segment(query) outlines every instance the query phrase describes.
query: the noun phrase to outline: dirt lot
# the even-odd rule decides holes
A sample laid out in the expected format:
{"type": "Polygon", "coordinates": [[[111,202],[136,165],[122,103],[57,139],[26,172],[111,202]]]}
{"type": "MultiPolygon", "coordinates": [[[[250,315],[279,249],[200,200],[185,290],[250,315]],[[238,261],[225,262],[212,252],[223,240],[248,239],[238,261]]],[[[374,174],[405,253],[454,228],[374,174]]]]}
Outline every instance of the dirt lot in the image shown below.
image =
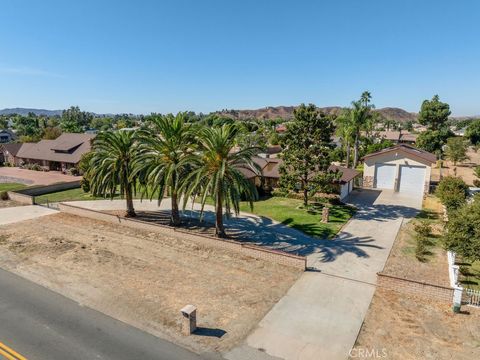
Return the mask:
{"type": "MultiPolygon", "coordinates": [[[[474,167],[480,165],[480,151],[476,152],[470,147],[466,155],[469,156],[469,160],[467,160],[463,163],[454,166],[452,162],[448,161],[449,160],[444,161],[444,168],[442,168],[442,175],[443,177],[451,175],[461,177],[468,185],[473,186],[473,180],[477,179],[474,173],[474,167]]],[[[433,167],[432,171],[431,180],[438,181],[440,177],[440,169],[433,167]]]]}
{"type": "Polygon", "coordinates": [[[0,208],[12,207],[23,206],[25,205],[11,200],[0,200],[0,208]]]}
{"type": "MultiPolygon", "coordinates": [[[[450,304],[436,302],[432,299],[416,297],[385,289],[377,288],[352,354],[352,359],[361,358],[360,354],[376,354],[388,359],[466,359],[480,359],[480,309],[463,307],[464,314],[453,314],[450,304]]],[[[383,272],[393,275],[445,286],[449,285],[446,255],[442,248],[438,236],[441,229],[441,222],[438,217],[441,213],[441,206],[435,197],[429,197],[424,204],[425,208],[419,216],[424,221],[430,222],[434,230],[434,243],[425,262],[418,261],[415,256],[415,243],[413,225],[413,221],[403,226],[395,242],[383,272]]],[[[365,356],[362,358],[374,358],[374,356],[365,356]]]]}
{"type": "Polygon", "coordinates": [[[0,267],[13,271],[82,303],[148,331],[198,351],[226,350],[243,339],[274,304],[279,300],[301,273],[290,268],[220,250],[201,247],[190,242],[122,227],[65,214],[56,214],[37,219],[0,227],[0,267]],[[186,303],[198,306],[198,324],[201,328],[198,335],[186,338],[180,335],[180,310],[186,303]]]}
{"type": "MultiPolygon", "coordinates": [[[[469,308],[463,308],[471,314],[462,314],[454,315],[450,306],[414,297],[383,289],[377,289],[370,307],[355,348],[356,353],[373,349],[382,355],[382,350],[385,349],[386,359],[417,360],[424,359],[441,360],[445,359],[464,360],[480,359],[480,310],[469,308]]],[[[352,356],[352,359],[360,358],[352,356]]]]}
{"type": "Polygon", "coordinates": [[[424,201],[424,207],[418,218],[413,220],[408,223],[403,225],[396,239],[384,269],[383,273],[419,281],[422,281],[443,286],[449,286],[447,255],[441,244],[442,221],[441,223],[442,209],[441,204],[436,197],[430,196],[424,201]],[[432,246],[429,247],[425,262],[418,261],[415,254],[416,243],[414,225],[420,221],[424,221],[430,223],[432,230],[432,246]]]}

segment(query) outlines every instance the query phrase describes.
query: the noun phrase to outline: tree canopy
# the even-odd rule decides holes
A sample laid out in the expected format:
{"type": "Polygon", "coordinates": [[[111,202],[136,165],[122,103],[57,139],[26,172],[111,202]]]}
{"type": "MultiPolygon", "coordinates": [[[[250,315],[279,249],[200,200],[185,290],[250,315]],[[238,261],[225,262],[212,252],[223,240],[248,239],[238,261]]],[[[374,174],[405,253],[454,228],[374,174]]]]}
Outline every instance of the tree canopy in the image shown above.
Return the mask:
{"type": "Polygon", "coordinates": [[[418,117],[419,123],[426,126],[431,130],[435,131],[440,129],[446,124],[451,113],[449,105],[446,103],[441,102],[438,95],[436,95],[430,100],[424,100],[421,107],[418,117]]]}
{"type": "Polygon", "coordinates": [[[465,204],[454,213],[449,216],[449,220],[446,225],[443,238],[446,249],[453,251],[467,260],[474,261],[480,261],[480,198],[477,194],[473,203],[465,204]]]}
{"type": "Polygon", "coordinates": [[[282,143],[284,150],[282,155],[283,163],[280,169],[281,176],[280,181],[280,187],[286,191],[302,191],[304,204],[306,207],[308,204],[309,197],[330,183],[334,179],[334,174],[327,172],[331,159],[331,154],[333,146],[331,138],[334,131],[334,127],[333,118],[322,113],[313,104],[307,105],[302,104],[294,110],[294,119],[287,124],[287,129],[283,138],[282,143]]]}
{"type": "Polygon", "coordinates": [[[480,143],[480,118],[469,123],[466,130],[465,135],[473,145],[479,145],[480,143]]]}
{"type": "Polygon", "coordinates": [[[461,137],[450,137],[447,141],[445,152],[446,157],[453,162],[456,167],[458,162],[463,162],[469,158],[467,155],[468,145],[466,141],[461,137]]]}
{"type": "Polygon", "coordinates": [[[461,206],[466,202],[466,198],[468,194],[468,187],[464,181],[460,178],[451,176],[449,176],[442,179],[439,184],[436,190],[436,194],[439,198],[442,203],[447,209],[450,212],[457,209],[461,206]]]}

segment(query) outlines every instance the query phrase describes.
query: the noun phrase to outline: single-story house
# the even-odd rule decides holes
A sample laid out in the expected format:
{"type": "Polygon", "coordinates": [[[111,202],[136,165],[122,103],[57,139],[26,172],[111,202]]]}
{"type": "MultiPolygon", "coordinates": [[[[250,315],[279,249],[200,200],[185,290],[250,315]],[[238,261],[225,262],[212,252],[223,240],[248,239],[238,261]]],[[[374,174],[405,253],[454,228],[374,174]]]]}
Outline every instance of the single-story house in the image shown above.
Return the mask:
{"type": "Polygon", "coordinates": [[[17,160],[17,155],[22,145],[21,143],[10,143],[6,144],[0,144],[0,163],[7,163],[11,165],[11,166],[15,166],[18,165],[17,160]]]}
{"type": "Polygon", "coordinates": [[[413,196],[422,196],[428,192],[430,185],[431,167],[436,161],[436,156],[433,154],[406,144],[401,144],[364,156],[363,187],[370,188],[387,189],[413,196]]]}
{"type": "Polygon", "coordinates": [[[13,131],[7,129],[4,129],[0,130],[0,143],[8,143],[16,140],[17,137],[13,131]]]}
{"type": "Polygon", "coordinates": [[[407,131],[379,131],[374,133],[381,139],[389,140],[396,144],[402,144],[400,143],[411,144],[415,144],[417,137],[418,136],[407,131]]]}
{"type": "Polygon", "coordinates": [[[341,172],[341,176],[337,183],[339,187],[338,192],[341,200],[348,196],[353,189],[354,185],[354,179],[361,174],[360,172],[354,169],[348,168],[341,166],[335,165],[331,165],[328,170],[336,172],[341,172]]]}
{"type": "MultiPolygon", "coordinates": [[[[91,134],[64,133],[54,140],[42,140],[36,143],[27,143],[15,144],[19,148],[15,148],[15,153],[12,153],[7,147],[6,150],[11,155],[9,162],[17,166],[24,164],[37,164],[48,170],[64,171],[77,166],[83,154],[89,152],[91,148],[91,142],[96,135],[91,134]]],[[[6,159],[6,151],[2,150],[6,159]]],[[[4,149],[7,145],[2,145],[4,149]]]]}
{"type": "MultiPolygon", "coordinates": [[[[278,184],[280,177],[280,167],[282,163],[282,159],[278,158],[270,158],[254,157],[253,160],[258,165],[261,170],[261,176],[249,169],[241,168],[240,170],[244,175],[248,179],[255,183],[256,186],[265,190],[270,191],[278,186],[278,184]]],[[[338,171],[342,174],[336,185],[338,185],[338,191],[340,199],[344,199],[353,189],[355,177],[359,176],[360,172],[354,169],[351,169],[335,165],[331,165],[328,170],[331,171],[338,171]]]]}
{"type": "Polygon", "coordinates": [[[262,188],[266,190],[270,190],[278,186],[278,182],[280,177],[279,169],[282,162],[282,160],[278,158],[265,158],[258,156],[253,158],[253,161],[257,164],[261,171],[261,176],[250,169],[242,168],[239,169],[245,177],[255,183],[256,186],[262,188]]]}

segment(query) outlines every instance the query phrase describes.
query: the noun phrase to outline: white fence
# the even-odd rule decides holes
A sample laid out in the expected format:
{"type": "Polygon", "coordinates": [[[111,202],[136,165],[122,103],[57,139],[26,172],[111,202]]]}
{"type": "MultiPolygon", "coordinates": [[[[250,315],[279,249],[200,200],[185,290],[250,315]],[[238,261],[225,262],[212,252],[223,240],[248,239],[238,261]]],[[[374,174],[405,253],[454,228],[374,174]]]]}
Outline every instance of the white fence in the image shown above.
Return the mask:
{"type": "Polygon", "coordinates": [[[459,266],[455,264],[455,259],[456,255],[454,252],[448,251],[447,253],[448,267],[450,286],[454,289],[453,300],[452,298],[454,307],[460,307],[462,300],[463,288],[458,284],[459,266]]]}
{"type": "Polygon", "coordinates": [[[480,307],[480,290],[466,289],[459,285],[458,281],[459,273],[459,266],[455,264],[456,253],[449,251],[448,250],[447,254],[450,285],[454,290],[453,301],[453,306],[459,306],[463,303],[464,304],[473,306],[480,307]]]}

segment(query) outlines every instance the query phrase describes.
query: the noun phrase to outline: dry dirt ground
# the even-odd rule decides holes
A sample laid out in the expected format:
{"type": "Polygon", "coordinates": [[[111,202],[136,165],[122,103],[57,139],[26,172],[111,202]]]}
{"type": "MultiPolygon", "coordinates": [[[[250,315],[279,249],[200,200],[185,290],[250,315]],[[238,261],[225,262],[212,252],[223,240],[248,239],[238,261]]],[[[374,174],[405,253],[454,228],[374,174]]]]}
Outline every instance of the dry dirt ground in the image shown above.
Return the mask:
{"type": "Polygon", "coordinates": [[[0,227],[0,267],[12,271],[86,305],[164,338],[181,344],[196,351],[222,351],[228,349],[243,339],[283,295],[302,273],[293,269],[263,261],[241,256],[237,253],[202,247],[191,242],[65,214],[57,214],[0,227]],[[180,332],[181,319],[179,310],[186,304],[193,304],[197,306],[199,334],[189,337],[181,337],[180,332]]]}
{"type": "MultiPolygon", "coordinates": [[[[449,359],[456,360],[471,360],[480,358],[480,311],[472,308],[463,308],[470,314],[453,314],[452,309],[449,305],[427,301],[423,298],[418,298],[383,289],[377,289],[369,309],[354,351],[351,355],[357,355],[363,349],[364,353],[375,349],[380,356],[385,348],[385,359],[418,360],[426,359],[439,360],[449,359]]],[[[352,360],[361,358],[352,356],[352,360]]],[[[363,358],[375,358],[371,356],[363,358]]]]}
{"type": "Polygon", "coordinates": [[[0,208],[12,207],[23,206],[25,205],[11,200],[0,200],[0,208]]]}
{"type": "MultiPolygon", "coordinates": [[[[462,178],[468,185],[473,186],[473,181],[478,178],[474,174],[474,167],[480,165],[480,151],[476,152],[473,148],[470,147],[466,155],[469,156],[469,160],[467,160],[463,163],[454,166],[452,162],[448,160],[444,161],[444,168],[442,168],[442,176],[457,176],[462,178]]],[[[440,170],[435,166],[432,170],[432,180],[438,181],[440,177],[440,170]]]]}
{"type": "MultiPolygon", "coordinates": [[[[480,359],[480,309],[463,307],[464,314],[454,314],[451,305],[380,288],[377,288],[350,359],[367,358],[375,358],[372,354],[388,359],[414,360],[421,359],[480,359]]],[[[427,261],[422,263],[415,258],[415,244],[413,224],[417,219],[403,226],[395,242],[383,272],[393,275],[445,286],[449,285],[446,255],[439,243],[431,248],[431,254],[427,256],[427,261]]],[[[441,229],[437,216],[441,215],[441,206],[435,197],[428,197],[424,204],[423,218],[432,223],[434,234],[438,235],[441,229]]]]}

